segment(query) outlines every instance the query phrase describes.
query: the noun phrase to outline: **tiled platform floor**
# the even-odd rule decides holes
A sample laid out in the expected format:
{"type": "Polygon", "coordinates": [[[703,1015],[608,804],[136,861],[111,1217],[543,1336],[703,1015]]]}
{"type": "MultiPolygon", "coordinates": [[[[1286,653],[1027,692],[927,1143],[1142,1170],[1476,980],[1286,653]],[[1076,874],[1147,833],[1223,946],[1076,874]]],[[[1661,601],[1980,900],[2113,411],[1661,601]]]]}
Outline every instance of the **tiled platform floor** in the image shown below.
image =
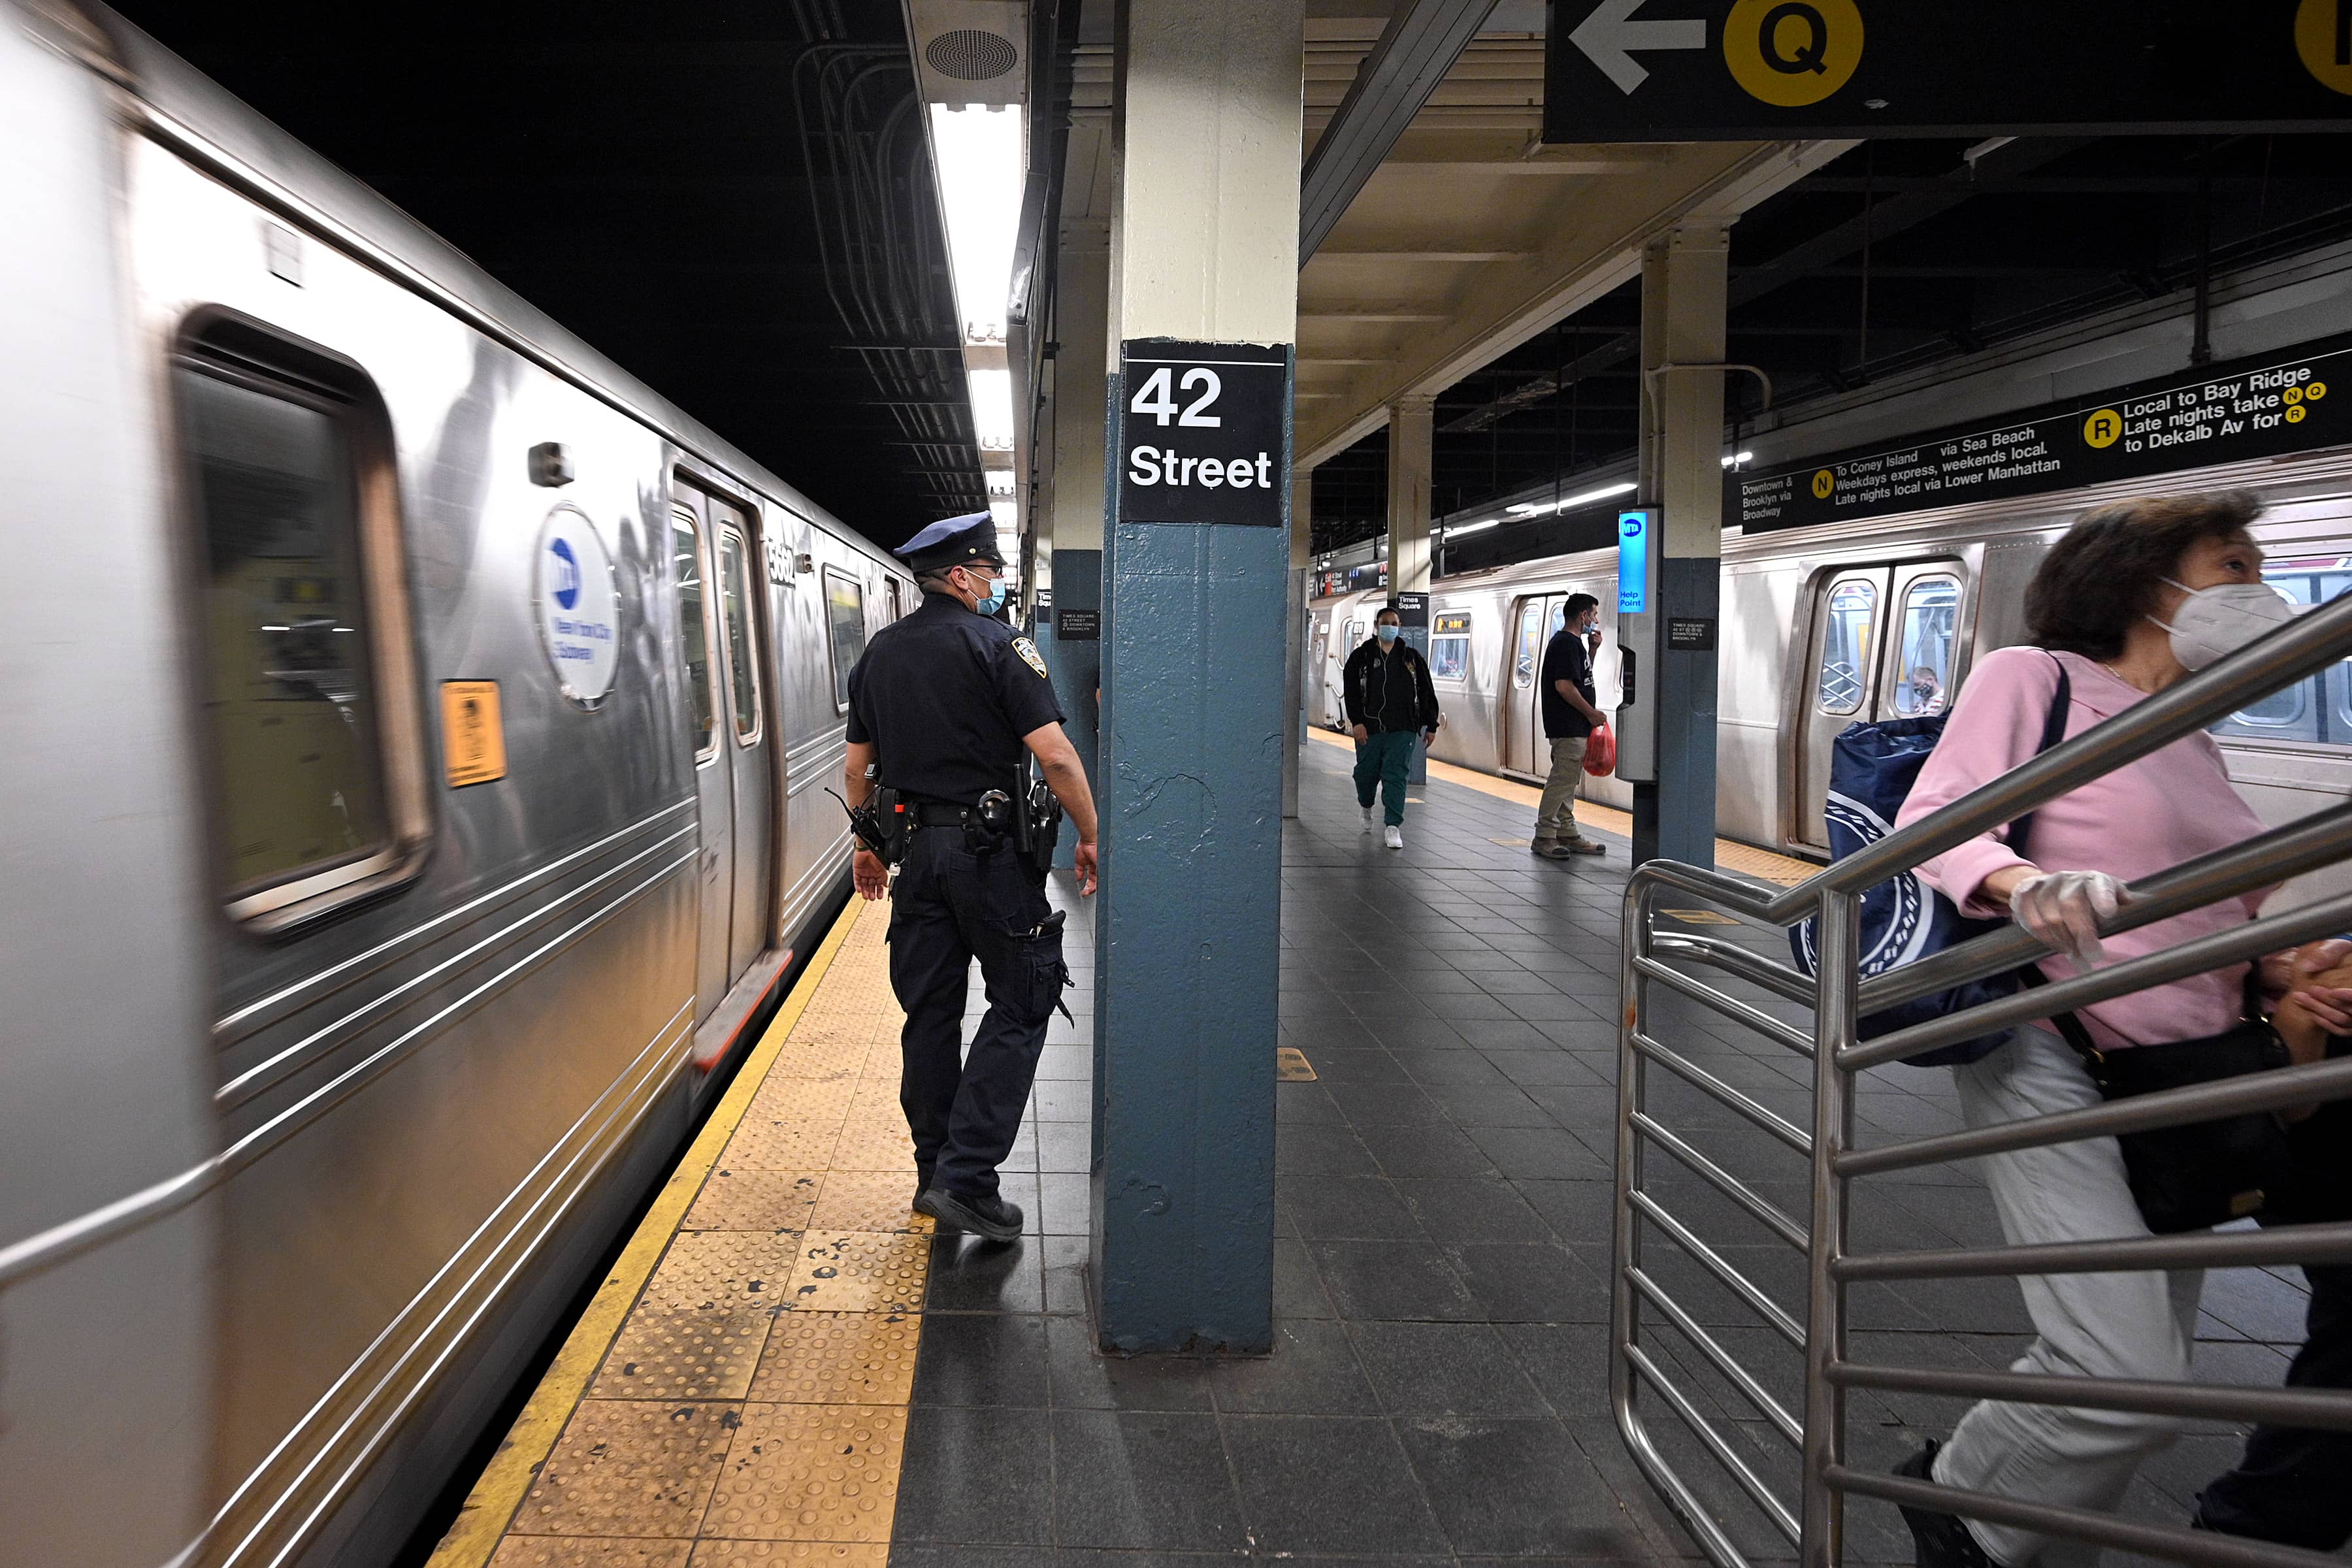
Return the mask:
{"type": "MultiPolygon", "coordinates": [[[[1408,816],[1402,853],[1362,833],[1339,747],[1313,745],[1305,757],[1301,816],[1285,836],[1280,1042],[1304,1052],[1318,1078],[1278,1086],[1275,1356],[1259,1361],[1106,1360],[1092,1348],[1085,1286],[1093,949],[1085,904],[1067,896],[1075,1022],[1055,1019],[1004,1190],[1028,1211],[1030,1235],[1012,1247],[929,1235],[905,1209],[912,1170],[895,1104],[897,1012],[883,981],[880,909],[843,923],[834,966],[747,1067],[748,1109],[691,1154],[634,1252],[644,1251],[602,1338],[577,1357],[572,1395],[519,1425],[501,1458],[510,1485],[443,1543],[448,1562],[503,1568],[759,1563],[1154,1568],[1239,1560],[1416,1568],[1690,1561],[1696,1550],[1628,1459],[1609,1415],[1606,1348],[1622,838],[1606,858],[1538,863],[1525,850],[1533,791],[1435,776],[1408,816]]],[[[2001,1280],[1855,1290],[1853,1349],[1858,1357],[1963,1368],[2005,1365],[2027,1328],[2014,1287],[2001,1280]]],[[[2209,1279],[2198,1370],[2226,1381],[2276,1382],[2302,1327],[2295,1275],[2240,1269],[2209,1279]]],[[[1988,1198],[1970,1172],[1945,1166],[1861,1187],[1852,1233],[1862,1248],[1997,1241],[1988,1198]]],[[[1784,1146],[1654,1069],[1651,1109],[1791,1214],[1804,1212],[1804,1168],[1784,1146]]],[[[1810,1115],[1803,1065],[1711,1016],[1653,999],[1656,1029],[1696,1062],[1795,1121],[1810,1115]]],[[[1798,1359],[1751,1310],[1656,1240],[1644,1265],[1785,1404],[1801,1404],[1798,1359]]],[[[1654,1155],[1652,1190],[1794,1315],[1802,1316],[1802,1261],[1738,1212],[1654,1155]]],[[[1787,1446],[1670,1330],[1646,1340],[1783,1495],[1794,1496],[1787,1446]]],[[[1948,1074],[1897,1068],[1871,1075],[1859,1093],[1864,1141],[1956,1128],[1948,1074]]],[[[1953,1401],[1856,1393],[1849,1427],[1855,1462],[1882,1467],[1951,1423],[1953,1401]]],[[[2168,1521],[2237,1448],[2236,1432],[2203,1426],[2147,1468],[2128,1500],[2134,1513],[2168,1521]]],[[[1759,1563],[1791,1554],[1654,1400],[1659,1442],[1759,1563]]],[[[1909,1543],[1887,1510],[1851,1510],[1847,1563],[1909,1563],[1909,1543]]],[[[1707,931],[1775,948],[1780,934],[1708,924],[1707,931]]]]}

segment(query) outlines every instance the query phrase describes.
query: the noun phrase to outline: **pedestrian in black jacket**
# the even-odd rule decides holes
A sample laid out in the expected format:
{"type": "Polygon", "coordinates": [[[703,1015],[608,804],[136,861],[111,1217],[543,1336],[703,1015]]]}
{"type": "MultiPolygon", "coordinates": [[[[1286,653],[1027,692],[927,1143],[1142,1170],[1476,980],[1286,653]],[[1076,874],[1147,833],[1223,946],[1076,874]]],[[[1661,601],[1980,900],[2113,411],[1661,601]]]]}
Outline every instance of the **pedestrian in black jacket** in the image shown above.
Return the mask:
{"type": "Polygon", "coordinates": [[[1433,736],[1443,721],[1426,660],[1400,637],[1401,616],[1396,607],[1389,605],[1376,615],[1375,636],[1349,655],[1343,670],[1344,703],[1358,751],[1354,777],[1366,835],[1372,831],[1376,784],[1384,795],[1385,811],[1384,845],[1401,850],[1408,775],[1416,732],[1433,736]]]}

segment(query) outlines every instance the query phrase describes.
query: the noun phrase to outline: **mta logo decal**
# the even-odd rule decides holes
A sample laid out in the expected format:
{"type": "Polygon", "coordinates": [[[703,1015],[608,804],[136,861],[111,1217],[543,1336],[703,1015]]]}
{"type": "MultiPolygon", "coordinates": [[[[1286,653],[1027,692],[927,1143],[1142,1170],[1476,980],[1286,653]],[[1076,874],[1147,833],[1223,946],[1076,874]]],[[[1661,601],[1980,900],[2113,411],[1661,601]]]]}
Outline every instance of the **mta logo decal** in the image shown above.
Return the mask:
{"type": "Polygon", "coordinates": [[[553,596],[559,607],[566,611],[573,610],[580,596],[581,576],[576,559],[567,542],[559,536],[551,542],[550,548],[556,560],[553,596]]]}

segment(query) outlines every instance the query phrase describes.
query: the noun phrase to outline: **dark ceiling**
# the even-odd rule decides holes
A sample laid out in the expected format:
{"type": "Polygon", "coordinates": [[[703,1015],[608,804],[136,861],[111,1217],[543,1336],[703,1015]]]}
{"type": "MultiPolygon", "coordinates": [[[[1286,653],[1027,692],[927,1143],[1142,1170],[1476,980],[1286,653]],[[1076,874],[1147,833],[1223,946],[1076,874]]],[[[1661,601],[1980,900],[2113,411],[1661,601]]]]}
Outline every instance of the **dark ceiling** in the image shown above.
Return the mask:
{"type": "Polygon", "coordinates": [[[676,0],[658,5],[530,0],[340,7],[283,0],[118,0],[117,9],[283,128],[405,209],[574,332],[885,548],[938,517],[984,507],[921,121],[898,6],[859,0],[676,0]]]}
{"type": "MultiPolygon", "coordinates": [[[[1784,409],[2193,284],[2202,265],[2216,273],[2352,236],[2352,134],[2231,137],[2023,138],[1995,147],[1970,165],[1968,141],[1927,140],[1867,142],[1747,214],[1732,229],[1727,359],[1765,367],[1784,409]]],[[[1633,282],[1449,389],[1438,399],[1432,507],[1442,515],[1626,459],[1636,443],[1639,282],[1633,282]]],[[[1315,548],[1326,551],[1385,531],[1385,429],[1316,469],[1315,548]]],[[[1736,377],[1733,414],[1755,410],[1755,383],[1736,377]]]]}

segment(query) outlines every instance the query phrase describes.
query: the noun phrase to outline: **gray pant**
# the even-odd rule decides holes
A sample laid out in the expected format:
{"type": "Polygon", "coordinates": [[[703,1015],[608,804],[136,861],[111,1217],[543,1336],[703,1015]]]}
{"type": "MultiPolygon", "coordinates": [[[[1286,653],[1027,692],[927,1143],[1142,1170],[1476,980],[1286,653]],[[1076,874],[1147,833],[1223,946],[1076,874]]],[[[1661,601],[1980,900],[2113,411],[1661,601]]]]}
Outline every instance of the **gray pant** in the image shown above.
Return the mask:
{"type": "MultiPolygon", "coordinates": [[[[1987,1401],[1969,1410],[1937,1460],[1935,1480],[2021,1500],[2105,1510],[2116,1510],[2140,1463],[2172,1443],[2182,1423],[2172,1417],[1987,1401]]],[[[2189,1379],[2202,1270],[2022,1277],[2019,1282],[2038,1336],[2011,1367],[2021,1373],[2182,1381],[2189,1379]]],[[[2149,1235],[2130,1194],[2118,1145],[2111,1137],[1988,1155],[1980,1161],[2006,1237],[2012,1246],[2149,1235]]],[[[2097,1104],[2102,1100],[2074,1052],[2054,1035],[2027,1027],[1994,1054],[1954,1069],[1964,1122],[1975,1129],[2097,1104]]],[[[2028,1531],[1969,1520],[1969,1531],[1999,1564],[2086,1564],[2098,1560],[2095,1547],[2028,1531]]]]}
{"type": "Polygon", "coordinates": [[[1583,775],[1582,763],[1589,743],[1589,737],[1554,737],[1550,739],[1550,767],[1539,803],[1532,840],[1538,846],[1557,842],[1578,842],[1581,836],[1573,816],[1574,794],[1583,775]]]}

